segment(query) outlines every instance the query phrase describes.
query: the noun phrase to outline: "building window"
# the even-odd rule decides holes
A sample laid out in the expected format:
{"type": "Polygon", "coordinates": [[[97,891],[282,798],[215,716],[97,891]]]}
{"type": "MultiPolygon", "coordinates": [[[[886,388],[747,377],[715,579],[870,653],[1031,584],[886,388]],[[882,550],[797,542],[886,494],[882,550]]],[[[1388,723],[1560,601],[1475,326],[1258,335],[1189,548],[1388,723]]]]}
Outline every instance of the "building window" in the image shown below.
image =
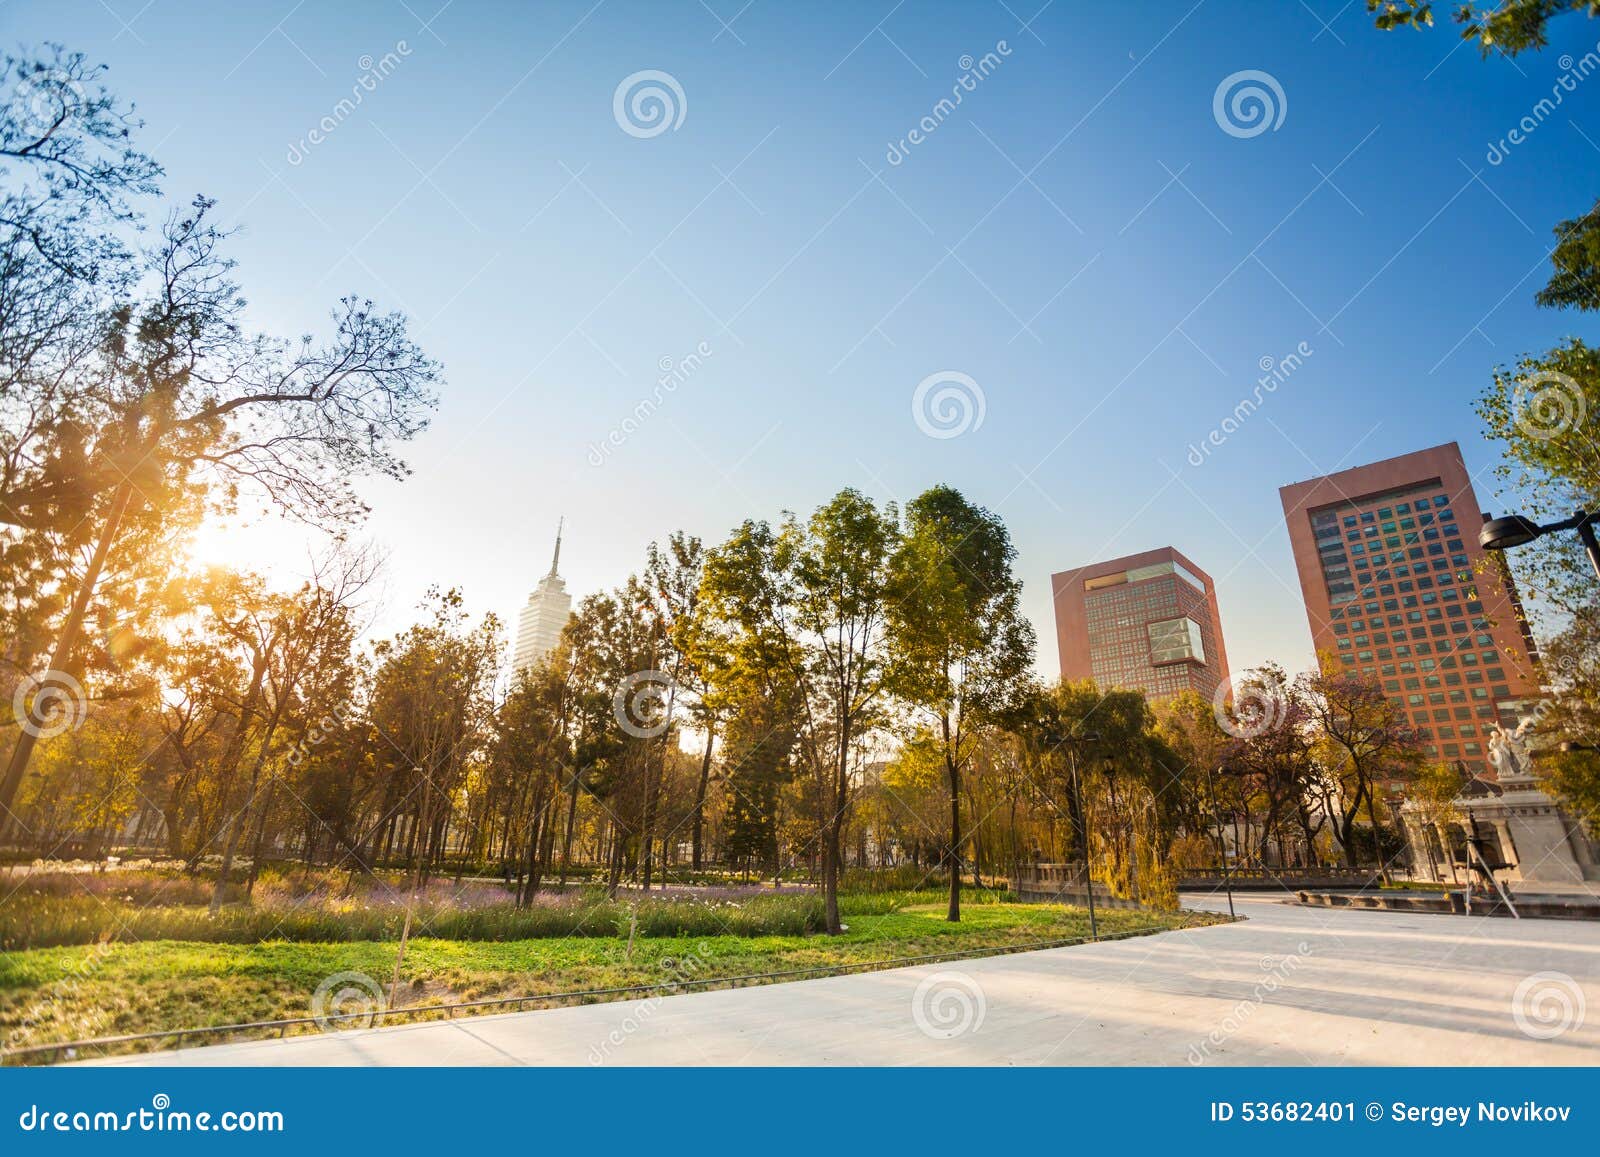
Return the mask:
{"type": "Polygon", "coordinates": [[[1155,665],[1189,662],[1203,665],[1206,660],[1200,625],[1192,619],[1184,617],[1175,619],[1152,622],[1147,626],[1150,649],[1150,662],[1155,665]]]}

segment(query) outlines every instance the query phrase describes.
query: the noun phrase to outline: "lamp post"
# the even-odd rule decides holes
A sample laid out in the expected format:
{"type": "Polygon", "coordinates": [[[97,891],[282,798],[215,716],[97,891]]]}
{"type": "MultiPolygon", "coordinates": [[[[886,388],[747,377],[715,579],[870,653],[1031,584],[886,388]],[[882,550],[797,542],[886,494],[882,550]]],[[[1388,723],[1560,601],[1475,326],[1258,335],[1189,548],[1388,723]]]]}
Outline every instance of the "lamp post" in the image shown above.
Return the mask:
{"type": "Polygon", "coordinates": [[[1583,543],[1595,574],[1600,578],[1600,541],[1597,537],[1595,527],[1600,520],[1600,515],[1580,510],[1570,518],[1552,523],[1541,525],[1522,515],[1512,515],[1486,521],[1479,533],[1479,545],[1486,550],[1503,552],[1526,544],[1546,534],[1574,529],[1583,543]]]}
{"type": "Polygon", "coordinates": [[[1230,917],[1236,918],[1233,893],[1231,887],[1231,873],[1228,861],[1225,842],[1222,834],[1221,811],[1215,789],[1213,770],[1208,763],[1207,768],[1208,792],[1211,798],[1214,819],[1216,823],[1216,830],[1220,864],[1222,870],[1230,917]]]}
{"type": "Polygon", "coordinates": [[[1078,735],[1076,725],[1067,740],[1071,785],[1080,829],[1078,835],[1083,855],[1087,901],[1091,927],[1091,940],[1098,940],[1097,919],[1093,889],[1090,846],[1086,813],[1084,809],[1079,782],[1077,750],[1075,740],[1097,741],[1100,737],[1099,733],[1091,732],[1078,735]]]}

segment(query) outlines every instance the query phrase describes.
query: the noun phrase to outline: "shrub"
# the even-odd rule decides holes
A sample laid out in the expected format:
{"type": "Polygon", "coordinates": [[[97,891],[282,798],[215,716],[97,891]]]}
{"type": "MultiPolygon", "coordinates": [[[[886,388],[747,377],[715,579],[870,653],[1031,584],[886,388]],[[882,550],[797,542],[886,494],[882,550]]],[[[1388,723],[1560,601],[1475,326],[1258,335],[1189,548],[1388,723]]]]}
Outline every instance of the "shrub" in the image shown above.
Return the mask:
{"type": "MultiPolygon", "coordinates": [[[[406,915],[404,899],[381,900],[323,897],[288,906],[277,903],[226,907],[213,916],[202,904],[143,906],[117,898],[20,892],[0,908],[0,950],[8,951],[112,941],[168,940],[242,944],[271,940],[302,942],[379,941],[397,939],[406,915]]],[[[748,899],[646,898],[630,902],[605,900],[592,893],[544,897],[524,910],[509,902],[465,906],[429,901],[415,906],[412,935],[470,941],[503,941],[566,937],[613,937],[634,918],[638,937],[804,935],[822,928],[822,901],[814,895],[752,895],[748,899]]]]}

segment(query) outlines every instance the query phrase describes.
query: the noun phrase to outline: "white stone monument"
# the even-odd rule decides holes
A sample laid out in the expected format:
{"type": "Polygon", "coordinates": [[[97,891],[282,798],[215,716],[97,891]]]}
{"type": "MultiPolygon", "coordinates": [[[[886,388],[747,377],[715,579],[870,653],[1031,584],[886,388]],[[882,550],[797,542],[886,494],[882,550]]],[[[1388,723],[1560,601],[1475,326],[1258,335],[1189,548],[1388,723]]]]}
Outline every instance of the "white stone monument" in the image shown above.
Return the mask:
{"type": "Polygon", "coordinates": [[[1452,880],[1453,851],[1477,822],[1478,831],[1493,830],[1504,861],[1511,866],[1502,878],[1525,885],[1544,883],[1575,885],[1600,879],[1600,862],[1593,841],[1540,787],[1532,759],[1539,740],[1532,734],[1538,718],[1525,716],[1513,731],[1496,725],[1488,740],[1488,757],[1496,773],[1496,784],[1474,783],[1475,788],[1452,802],[1461,822],[1453,826],[1427,819],[1411,801],[1401,811],[1415,870],[1439,880],[1452,880]]]}

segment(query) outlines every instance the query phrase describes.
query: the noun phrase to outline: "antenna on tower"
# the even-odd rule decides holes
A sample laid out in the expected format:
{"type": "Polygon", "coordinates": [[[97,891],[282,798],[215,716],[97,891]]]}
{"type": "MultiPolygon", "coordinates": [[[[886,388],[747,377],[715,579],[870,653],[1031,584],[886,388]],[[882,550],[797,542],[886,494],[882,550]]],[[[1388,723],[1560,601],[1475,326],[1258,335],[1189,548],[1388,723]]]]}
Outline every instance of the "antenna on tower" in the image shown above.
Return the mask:
{"type": "Polygon", "coordinates": [[[564,516],[558,519],[558,529],[555,541],[553,556],[549,576],[557,576],[561,545],[562,533],[564,526],[564,516]]]}

